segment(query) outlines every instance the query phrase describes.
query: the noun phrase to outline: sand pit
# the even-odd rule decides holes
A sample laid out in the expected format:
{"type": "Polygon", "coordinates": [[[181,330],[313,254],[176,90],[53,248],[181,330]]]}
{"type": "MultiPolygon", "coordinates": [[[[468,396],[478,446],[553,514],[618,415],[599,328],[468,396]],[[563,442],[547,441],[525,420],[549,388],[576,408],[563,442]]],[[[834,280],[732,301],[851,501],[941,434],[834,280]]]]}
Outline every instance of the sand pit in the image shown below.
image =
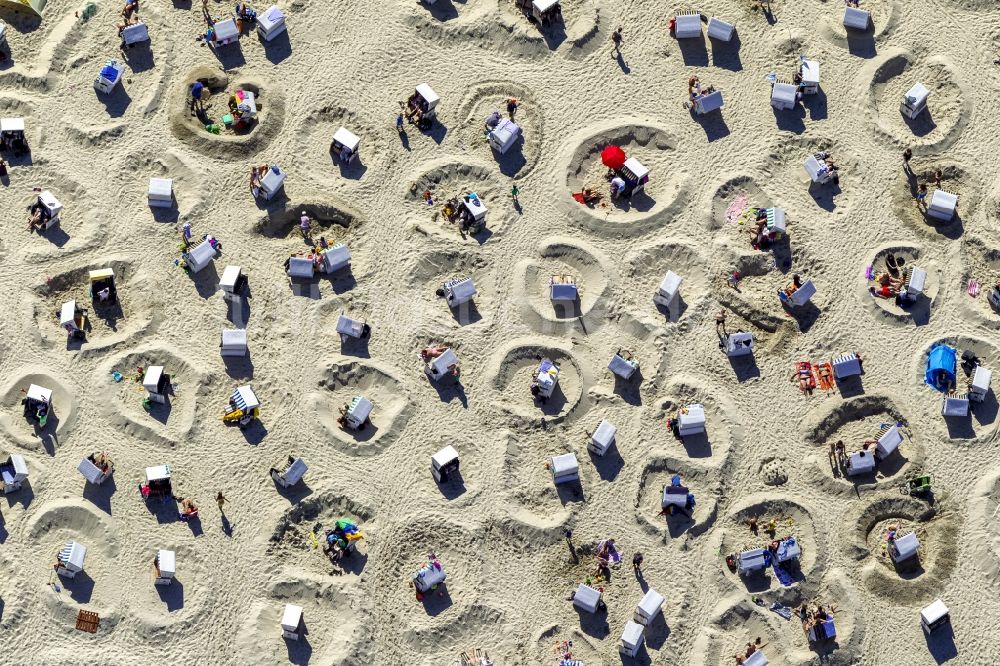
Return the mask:
{"type": "Polygon", "coordinates": [[[517,214],[509,204],[510,190],[493,168],[484,166],[481,162],[466,161],[461,163],[439,162],[412,180],[407,191],[407,211],[417,220],[418,230],[427,230],[450,240],[459,239],[485,244],[488,240],[502,237],[506,228],[517,218],[517,214]],[[458,223],[453,223],[442,213],[442,209],[449,200],[456,199],[461,206],[463,198],[471,193],[476,193],[487,209],[484,231],[473,234],[469,234],[459,228],[458,223]],[[432,205],[427,205],[424,194],[429,191],[432,195],[432,205]]]}
{"type": "Polygon", "coordinates": [[[810,476],[818,476],[817,480],[833,493],[854,493],[858,485],[869,487],[884,486],[895,487],[912,472],[919,471],[924,461],[925,449],[923,441],[930,435],[924,431],[914,432],[900,404],[907,404],[888,395],[870,394],[852,398],[810,414],[801,424],[806,439],[816,447],[809,459],[815,464],[810,476]],[[852,475],[848,473],[846,462],[838,457],[835,450],[831,457],[831,447],[841,440],[844,444],[845,458],[865,449],[870,456],[875,447],[864,448],[864,441],[878,438],[883,427],[898,425],[903,436],[903,441],[894,453],[878,461],[874,471],[852,475]]]}
{"type": "Polygon", "coordinates": [[[627,271],[623,277],[631,286],[625,294],[631,309],[638,313],[640,319],[661,326],[689,322],[694,312],[702,310],[709,295],[709,279],[707,267],[701,254],[696,246],[679,240],[667,239],[646,246],[632,252],[627,261],[627,271]],[[672,270],[684,279],[679,291],[678,300],[668,307],[652,301],[665,275],[672,270]]]}
{"type": "Polygon", "coordinates": [[[718,563],[726,576],[750,592],[774,591],[797,585],[805,586],[810,590],[816,590],[820,581],[813,579],[813,572],[823,572],[828,555],[825,535],[819,533],[814,522],[812,511],[798,502],[789,499],[757,496],[740,503],[740,507],[732,509],[729,515],[718,522],[722,534],[720,549],[725,557],[749,549],[762,548],[767,549],[772,542],[793,537],[801,549],[801,554],[796,560],[780,564],[784,580],[779,579],[772,566],[760,572],[741,575],[727,567],[725,561],[718,563]],[[752,518],[757,520],[756,534],[748,523],[752,518]]]}
{"type": "Polygon", "coordinates": [[[639,485],[635,500],[636,508],[636,517],[644,528],[652,534],[662,535],[662,540],[697,537],[713,526],[716,518],[719,480],[715,474],[682,461],[670,458],[653,458],[646,463],[639,477],[639,485]],[[675,509],[665,514],[662,504],[664,486],[671,485],[674,475],[680,475],[682,484],[695,496],[695,507],[684,510],[675,509]]]}
{"type": "Polygon", "coordinates": [[[198,403],[206,399],[207,391],[203,387],[208,376],[191,361],[186,360],[179,351],[148,345],[127,354],[116,356],[103,366],[96,380],[105,417],[120,431],[146,441],[172,448],[182,442],[194,425],[198,403]],[[148,394],[138,377],[138,368],[147,369],[151,366],[162,366],[164,374],[169,375],[172,388],[165,403],[151,401],[144,407],[144,402],[148,394]],[[122,376],[121,382],[115,382],[112,375],[116,371],[122,376]]]}
{"type": "Polygon", "coordinates": [[[547,534],[558,534],[557,530],[569,517],[567,510],[586,501],[592,472],[584,442],[557,440],[543,432],[517,432],[505,431],[499,439],[505,451],[500,479],[509,492],[512,503],[511,514],[517,520],[547,534]],[[573,452],[580,466],[581,483],[555,484],[548,465],[552,457],[573,452]]]}
{"type": "Polygon", "coordinates": [[[824,29],[831,41],[847,49],[852,55],[863,58],[872,58],[875,54],[875,42],[888,32],[897,20],[897,16],[900,11],[896,0],[868,0],[860,8],[870,13],[871,21],[867,31],[849,30],[843,25],[844,7],[839,3],[820,0],[820,8],[825,19],[824,29]]]}
{"type": "Polygon", "coordinates": [[[599,325],[607,307],[601,299],[608,293],[611,271],[608,259],[588,244],[566,238],[551,238],[539,244],[537,257],[520,263],[515,269],[515,283],[522,285],[521,291],[525,296],[521,309],[525,321],[542,334],[551,334],[559,331],[568,325],[576,326],[580,319],[589,327],[599,325]],[[550,281],[557,276],[565,276],[576,282],[579,298],[575,301],[553,301],[550,297],[550,281]]]}
{"type": "Polygon", "coordinates": [[[10,187],[0,196],[0,200],[9,204],[12,220],[16,222],[20,242],[15,246],[11,243],[7,248],[8,256],[24,264],[41,264],[57,259],[63,260],[86,252],[97,246],[102,245],[108,234],[102,211],[98,208],[90,209],[72,204],[88,189],[75,178],[68,177],[46,165],[32,166],[32,180],[40,184],[44,191],[49,191],[63,206],[57,221],[49,229],[33,231],[29,234],[20,230],[27,230],[30,217],[28,209],[38,201],[39,192],[25,194],[23,190],[15,194],[10,187]]]}
{"type": "Polygon", "coordinates": [[[950,578],[956,565],[955,544],[961,528],[961,517],[943,507],[931,507],[924,501],[897,495],[878,499],[864,507],[856,519],[856,529],[849,546],[851,554],[863,565],[862,573],[865,584],[872,593],[886,597],[896,604],[910,606],[923,606],[928,596],[939,590],[950,578]],[[898,537],[914,531],[920,544],[916,555],[905,560],[893,561],[889,551],[887,536],[892,529],[898,537]]]}
{"type": "Polygon", "coordinates": [[[940,57],[917,57],[905,52],[890,57],[876,69],[870,88],[870,104],[880,131],[892,139],[896,145],[915,148],[918,155],[929,150],[941,151],[947,149],[958,139],[971,111],[971,100],[967,100],[966,87],[958,78],[958,73],[948,59],[940,57]],[[911,87],[918,82],[924,85],[930,93],[925,111],[912,120],[900,112],[900,106],[911,87]]]}
{"type": "Polygon", "coordinates": [[[542,145],[545,138],[543,113],[529,88],[512,81],[492,81],[475,84],[468,89],[456,115],[464,120],[463,125],[456,133],[462,149],[471,149],[479,156],[491,155],[503,176],[519,179],[524,178],[534,169],[542,153],[542,145]],[[521,128],[521,138],[504,154],[490,147],[484,135],[486,119],[496,110],[504,118],[508,118],[506,100],[510,98],[515,98],[519,104],[512,120],[521,128]]]}
{"type": "Polygon", "coordinates": [[[982,401],[970,400],[970,408],[968,417],[941,417],[943,394],[924,382],[928,355],[935,344],[942,343],[956,349],[957,365],[955,373],[956,389],[963,393],[967,390],[972,370],[972,366],[963,366],[962,355],[966,350],[978,358],[981,365],[991,369],[1000,367],[1000,350],[991,341],[969,336],[953,336],[930,342],[914,360],[914,379],[918,391],[933,417],[931,421],[932,432],[955,443],[972,444],[989,440],[998,429],[1000,407],[997,400],[995,384],[991,384],[991,388],[982,401]]]}
{"type": "Polygon", "coordinates": [[[893,187],[891,203],[893,212],[902,223],[927,237],[954,240],[960,237],[966,229],[969,220],[973,215],[979,200],[979,181],[974,175],[958,165],[935,160],[916,160],[912,163],[914,172],[912,176],[905,174],[898,178],[893,187]],[[934,179],[937,171],[942,173],[940,189],[958,197],[955,215],[951,220],[945,221],[930,216],[917,205],[915,198],[920,184],[928,184],[926,202],[930,204],[937,189],[934,179]]]}
{"type": "Polygon", "coordinates": [[[1000,245],[992,244],[977,236],[966,236],[963,240],[961,252],[962,266],[961,285],[968,285],[970,280],[974,280],[980,284],[980,292],[976,298],[969,298],[966,292],[959,301],[963,310],[973,319],[993,328],[1000,327],[1000,311],[989,303],[988,296],[996,284],[1000,284],[1000,245]]]}
{"type": "Polygon", "coordinates": [[[563,200],[573,220],[598,235],[632,235],[646,231],[670,219],[670,213],[681,206],[687,177],[676,151],[677,139],[665,129],[656,126],[643,124],[626,124],[600,127],[589,127],[571,138],[565,150],[567,192],[563,200]],[[602,163],[601,152],[611,144],[621,148],[629,158],[637,158],[649,171],[649,182],[638,192],[629,197],[624,196],[612,199],[610,195],[610,179],[606,178],[608,168],[602,163]],[[600,202],[588,205],[580,204],[570,196],[586,187],[600,195],[600,202]]]}
{"type": "MultiPolygon", "coordinates": [[[[874,279],[865,281],[865,289],[861,293],[862,301],[887,321],[894,323],[913,323],[918,326],[926,325],[930,320],[933,307],[938,296],[941,272],[940,265],[919,246],[895,244],[877,250],[866,266],[871,266],[874,279]],[[925,271],[926,275],[922,291],[913,298],[902,300],[898,298],[882,298],[872,294],[870,289],[881,290],[878,277],[884,275],[893,280],[907,280],[909,271],[916,268],[925,271]],[[902,263],[895,276],[890,273],[886,261],[889,256],[902,263]]],[[[906,291],[904,282],[902,292],[906,291]]]]}
{"type": "Polygon", "coordinates": [[[317,383],[317,391],[310,395],[310,403],[315,406],[318,421],[332,438],[338,450],[353,456],[364,456],[373,455],[386,449],[402,435],[408,420],[414,412],[414,405],[401,381],[388,371],[373,365],[363,364],[349,359],[327,366],[317,383]],[[365,396],[374,404],[369,423],[359,430],[342,427],[337,423],[340,407],[350,404],[356,396],[365,396]]]}
{"type": "Polygon", "coordinates": [[[300,151],[304,155],[309,153],[317,170],[314,175],[324,176],[331,171],[347,180],[361,180],[368,171],[369,167],[382,163],[382,157],[394,144],[390,137],[382,133],[361,114],[333,103],[329,103],[309,113],[306,117],[298,137],[301,144],[300,151]],[[358,151],[358,159],[347,163],[342,162],[337,153],[329,152],[325,158],[313,154],[316,146],[327,146],[332,148],[333,136],[341,126],[354,134],[360,139],[358,151]]]}
{"type": "Polygon", "coordinates": [[[737,410],[728,397],[716,388],[705,384],[693,377],[684,375],[676,376],[661,391],[653,409],[643,414],[644,431],[653,435],[645,437],[659,446],[664,446],[669,453],[698,467],[718,467],[724,465],[734,444],[739,439],[738,424],[734,420],[737,410]],[[676,418],[678,410],[692,404],[703,404],[706,420],[704,433],[688,435],[680,438],[674,437],[666,423],[667,419],[676,418]]]}
{"type": "Polygon", "coordinates": [[[157,302],[147,297],[139,297],[140,292],[150,287],[147,274],[137,265],[127,259],[113,259],[99,264],[92,264],[47,277],[45,283],[35,286],[35,292],[38,298],[34,305],[34,318],[43,338],[54,347],[75,351],[105,349],[140,336],[154,325],[158,319],[155,315],[157,302]],[[89,278],[90,271],[101,270],[111,268],[114,272],[118,297],[116,303],[101,303],[92,299],[89,278]],[[86,336],[82,339],[71,337],[60,325],[60,314],[63,304],[74,299],[79,309],[87,310],[82,329],[86,336]]]}
{"type": "Polygon", "coordinates": [[[707,220],[707,228],[713,232],[725,229],[728,237],[730,230],[734,238],[749,231],[745,222],[740,225],[741,211],[745,211],[752,207],[771,207],[773,203],[772,199],[762,188],[752,176],[736,176],[728,180],[717,189],[713,197],[709,216],[707,220]]]}
{"type": "Polygon", "coordinates": [[[592,663],[596,666],[607,666],[608,662],[604,661],[599,655],[598,648],[577,628],[565,627],[561,625],[553,625],[541,631],[536,641],[535,659],[537,663],[557,662],[560,658],[567,657],[581,661],[588,665],[592,663]]]}
{"type": "Polygon", "coordinates": [[[558,423],[566,419],[579,403],[583,394],[584,379],[579,366],[572,353],[563,347],[523,341],[509,345],[494,356],[487,375],[492,375],[492,387],[495,392],[495,405],[514,418],[515,422],[521,425],[531,425],[539,422],[558,423]],[[531,395],[530,386],[542,360],[548,358],[559,368],[558,381],[552,396],[544,400],[531,395]]]}
{"type": "Polygon", "coordinates": [[[77,402],[73,391],[69,385],[40,369],[27,368],[12,372],[7,376],[12,377],[3,393],[3,410],[0,414],[0,426],[11,440],[19,446],[32,451],[43,450],[50,455],[55,455],[56,450],[64,443],[74,424],[77,410],[77,402]],[[26,396],[26,391],[33,384],[52,391],[50,408],[46,424],[42,427],[36,419],[25,418],[22,402],[26,396]]]}
{"type": "Polygon", "coordinates": [[[473,325],[488,326],[492,319],[490,315],[495,310],[497,290],[490,261],[478,253],[455,249],[428,252],[416,258],[413,267],[409,272],[411,284],[419,288],[420,297],[412,303],[414,308],[419,308],[420,317],[434,322],[435,327],[463,327],[473,325]],[[443,296],[436,294],[448,280],[462,280],[472,278],[477,293],[472,300],[452,308],[443,296]]]}

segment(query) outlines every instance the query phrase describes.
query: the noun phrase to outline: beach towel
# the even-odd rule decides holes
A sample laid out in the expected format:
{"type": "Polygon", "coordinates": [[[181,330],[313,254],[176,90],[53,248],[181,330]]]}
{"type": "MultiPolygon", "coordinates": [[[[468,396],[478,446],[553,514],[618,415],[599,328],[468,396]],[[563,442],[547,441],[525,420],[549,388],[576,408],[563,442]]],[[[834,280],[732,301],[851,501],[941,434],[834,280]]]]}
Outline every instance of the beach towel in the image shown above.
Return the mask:
{"type": "Polygon", "coordinates": [[[791,617],[791,609],[788,607],[783,605],[778,602],[773,602],[769,609],[789,621],[791,617]]]}
{"type": "Polygon", "coordinates": [[[866,269],[865,274],[866,280],[870,281],[874,279],[875,275],[875,270],[873,265],[869,265],[866,269]]]}
{"type": "Polygon", "coordinates": [[[573,197],[578,203],[585,204],[585,200],[583,192],[576,192],[571,194],[573,197]]]}
{"type": "Polygon", "coordinates": [[[725,214],[727,223],[731,224],[735,224],[740,217],[748,208],[748,195],[744,192],[739,192],[727,208],[725,214]]]}
{"type": "Polygon", "coordinates": [[[979,293],[980,287],[979,283],[974,279],[970,279],[968,285],[968,293],[971,297],[975,298],[979,293]]]}
{"type": "Polygon", "coordinates": [[[783,586],[791,586],[793,583],[793,578],[789,572],[776,562],[775,562],[772,569],[776,577],[783,586]]]}
{"type": "Polygon", "coordinates": [[[796,379],[800,381],[805,378],[805,386],[804,388],[800,382],[800,389],[804,391],[808,389],[814,389],[816,386],[816,379],[813,373],[812,364],[809,362],[798,362],[796,365],[796,379]]]}
{"type": "Polygon", "coordinates": [[[835,383],[832,366],[829,362],[824,362],[816,365],[819,385],[822,390],[835,390],[835,383]]]}

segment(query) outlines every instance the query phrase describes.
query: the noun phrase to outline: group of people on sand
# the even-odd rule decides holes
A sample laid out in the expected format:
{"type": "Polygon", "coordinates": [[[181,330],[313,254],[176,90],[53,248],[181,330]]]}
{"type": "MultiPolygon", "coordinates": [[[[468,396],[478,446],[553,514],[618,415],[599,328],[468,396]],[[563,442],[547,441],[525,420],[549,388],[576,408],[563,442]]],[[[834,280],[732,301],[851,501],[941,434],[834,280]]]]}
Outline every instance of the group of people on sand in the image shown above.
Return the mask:
{"type": "Polygon", "coordinates": [[[703,88],[698,76],[694,75],[688,79],[688,98],[684,108],[690,108],[694,105],[694,101],[699,97],[709,95],[715,92],[714,86],[708,86],[703,88]]]}
{"type": "Polygon", "coordinates": [[[808,634],[809,630],[818,624],[832,619],[833,614],[836,610],[835,606],[831,605],[829,612],[823,606],[819,605],[810,610],[807,605],[803,604],[799,610],[799,616],[802,623],[803,630],[808,634]]]}
{"type": "MultiPolygon", "coordinates": [[[[240,2],[235,5],[235,19],[239,36],[253,27],[257,19],[257,12],[244,2],[240,2]]],[[[224,19],[216,18],[212,16],[208,6],[208,0],[202,0],[202,7],[203,17],[207,25],[207,29],[205,33],[198,35],[197,40],[203,42],[203,44],[211,44],[214,40],[215,31],[214,27],[217,22],[224,19]]]]}
{"type": "Polygon", "coordinates": [[[892,299],[897,297],[904,289],[906,279],[903,269],[905,262],[905,257],[897,257],[890,252],[885,258],[885,271],[873,274],[875,285],[869,287],[870,294],[874,297],[884,299],[892,299]]]}
{"type": "Polygon", "coordinates": [[[776,238],[776,234],[770,231],[767,227],[768,216],[766,208],[758,207],[750,209],[754,217],[755,223],[749,232],[751,246],[755,249],[762,250],[767,250],[776,238]]]}

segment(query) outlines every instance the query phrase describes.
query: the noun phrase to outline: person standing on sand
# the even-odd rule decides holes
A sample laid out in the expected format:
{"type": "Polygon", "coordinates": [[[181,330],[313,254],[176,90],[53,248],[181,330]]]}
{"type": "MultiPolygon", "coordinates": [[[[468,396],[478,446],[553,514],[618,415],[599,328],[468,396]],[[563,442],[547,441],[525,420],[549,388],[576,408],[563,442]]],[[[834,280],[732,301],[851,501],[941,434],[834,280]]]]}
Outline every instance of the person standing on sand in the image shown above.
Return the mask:
{"type": "Polygon", "coordinates": [[[614,46],[614,57],[621,57],[621,46],[623,42],[622,32],[622,28],[618,27],[612,34],[611,38],[614,46]]]}
{"type": "Polygon", "coordinates": [[[519,189],[516,184],[511,187],[511,197],[515,205],[519,203],[518,197],[519,193],[519,189]]]}
{"type": "Polygon", "coordinates": [[[219,491],[216,498],[217,504],[221,513],[225,514],[224,508],[224,504],[227,500],[221,491],[219,491]]]}
{"type": "Polygon", "coordinates": [[[928,188],[927,184],[920,184],[918,191],[915,198],[917,203],[918,207],[925,211],[927,210],[926,199],[928,188]]]}
{"type": "Polygon", "coordinates": [[[641,568],[644,558],[642,552],[636,552],[633,557],[632,562],[633,569],[636,576],[638,577],[642,575],[641,568]]]}
{"type": "Polygon", "coordinates": [[[903,167],[905,172],[913,174],[912,168],[910,165],[910,161],[913,155],[912,151],[908,146],[903,153],[903,167]]]}

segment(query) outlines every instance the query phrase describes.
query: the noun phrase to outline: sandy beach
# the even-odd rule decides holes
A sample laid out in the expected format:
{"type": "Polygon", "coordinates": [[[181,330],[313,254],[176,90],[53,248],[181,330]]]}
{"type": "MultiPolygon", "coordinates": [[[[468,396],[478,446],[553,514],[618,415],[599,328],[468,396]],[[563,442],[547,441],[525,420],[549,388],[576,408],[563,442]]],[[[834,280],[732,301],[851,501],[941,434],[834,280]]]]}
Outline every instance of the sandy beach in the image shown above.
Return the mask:
{"type": "MultiPolygon", "coordinates": [[[[1000,191],[990,165],[1000,149],[1000,8],[991,0],[860,0],[873,25],[864,33],[844,28],[841,0],[773,0],[767,13],[751,0],[706,0],[692,10],[736,24],[733,39],[675,38],[667,28],[676,7],[632,1],[563,0],[561,22],[542,28],[511,0],[320,2],[277,0],[288,30],[267,42],[251,26],[236,44],[206,46],[202,3],[144,1],[138,11],[151,41],[120,50],[121,3],[49,0],[38,21],[0,2],[8,58],[0,62],[0,118],[23,118],[30,153],[2,150],[8,174],[0,179],[0,285],[8,305],[0,323],[0,463],[23,457],[28,479],[0,499],[0,633],[12,664],[267,664],[451,666],[478,647],[498,666],[558,665],[568,655],[585,664],[732,665],[751,643],[774,665],[977,665],[1000,660],[992,615],[1000,610],[1000,449],[996,379],[964,417],[942,417],[943,394],[924,381],[942,346],[956,350],[950,378],[961,394],[973,378],[962,352],[1000,371],[1000,314],[987,297],[1000,278],[1000,191]],[[791,537],[802,547],[796,564],[744,576],[726,560],[791,537]],[[791,81],[803,57],[821,63],[820,89],[784,111],[771,106],[771,81],[791,81]],[[863,374],[805,391],[796,382],[798,363],[821,364],[853,352],[863,359],[863,374]],[[620,654],[618,641],[648,588],[665,598],[636,658],[620,654]],[[650,170],[643,190],[616,198],[603,150],[614,145],[650,170]],[[342,243],[350,250],[350,267],[290,280],[284,262],[342,243]],[[835,442],[850,456],[894,426],[903,440],[868,473],[850,474],[835,442]],[[872,296],[894,261],[904,282],[919,267],[927,276],[913,303],[872,296]],[[396,123],[400,107],[423,83],[440,96],[430,127],[396,123]],[[506,154],[490,148],[484,123],[495,110],[505,120],[510,97],[522,136],[506,154]],[[471,192],[487,207],[485,231],[463,231],[443,209],[471,192]],[[914,200],[920,184],[958,196],[954,218],[934,221],[914,200]],[[837,637],[811,643],[797,614],[801,607],[831,609],[837,637]],[[723,92],[723,109],[702,116],[686,108],[689,77],[723,92]],[[364,534],[337,563],[324,554],[325,533],[345,519],[364,534]],[[761,247],[750,244],[756,209],[782,209],[788,227],[761,247]],[[439,344],[458,355],[459,377],[429,378],[420,352],[439,344]],[[251,386],[260,415],[242,427],[222,421],[238,386],[251,386]],[[272,200],[251,193],[251,167],[276,166],[287,178],[272,200]],[[44,190],[62,203],[57,224],[29,232],[30,210],[44,190]],[[208,234],[219,243],[211,262],[195,273],[182,236],[186,223],[196,244],[208,234]],[[431,475],[431,456],[448,445],[460,455],[460,476],[439,484],[431,475]],[[257,115],[241,131],[224,126],[235,94],[252,93],[257,115]],[[84,569],[72,579],[55,571],[59,551],[74,541],[87,547],[84,569]],[[78,472],[81,459],[101,451],[114,461],[113,475],[96,485],[78,472]],[[668,422],[693,404],[704,408],[704,432],[676,437],[668,422]],[[477,295],[454,309],[437,293],[448,280],[472,277],[477,295]],[[141,374],[161,365],[170,380],[166,403],[148,402],[141,374]],[[836,164],[837,182],[811,183],[802,164],[820,151],[836,164]],[[919,612],[939,597],[950,610],[951,626],[925,634],[919,612]],[[558,386],[544,402],[530,390],[544,358],[559,367],[558,386]],[[419,596],[412,579],[431,558],[444,566],[446,582],[419,596]],[[357,160],[343,163],[329,145],[341,126],[361,138],[357,160]],[[550,460],[570,452],[578,459],[579,481],[555,485],[550,460]],[[355,430],[338,419],[357,395],[373,403],[368,423],[355,430]],[[907,119],[899,105],[916,81],[929,90],[926,112],[907,119]],[[301,482],[285,488],[270,475],[292,456],[309,465],[301,482]],[[607,608],[591,614],[573,604],[571,594],[589,581],[607,608]],[[245,329],[248,355],[221,356],[221,331],[245,329]],[[162,548],[177,556],[173,582],[155,586],[154,559],[162,548]],[[795,275],[817,290],[801,307],[778,299],[795,275]],[[92,296],[90,274],[111,268],[117,302],[92,296]],[[172,179],[172,203],[157,209],[147,199],[150,178],[172,179]],[[249,288],[228,299],[219,285],[227,266],[240,266],[249,288]],[[753,354],[730,358],[721,346],[737,330],[753,334],[753,354]],[[592,432],[605,419],[618,429],[604,456],[588,450],[592,432]],[[918,556],[894,565],[893,541],[912,531],[920,541],[918,556]],[[110,58],[120,61],[122,80],[107,94],[92,84],[110,58]],[[86,310],[79,339],[60,326],[65,302],[86,310]],[[668,270],[684,279],[668,307],[652,300],[668,270]],[[285,604],[302,607],[299,640],[281,636],[285,604]],[[370,337],[342,339],[336,328],[342,314],[370,326],[370,337]],[[157,498],[146,468],[168,465],[172,491],[157,498]],[[680,475],[686,506],[664,513],[664,489],[680,475]],[[574,279],[578,300],[552,301],[551,277],[574,279]],[[51,391],[42,417],[22,404],[31,385],[51,391]],[[640,364],[627,381],[607,370],[616,352],[640,364]],[[600,570],[600,543],[613,539],[623,561],[600,570]],[[198,505],[198,517],[182,520],[170,493],[198,505]],[[191,114],[191,84],[204,82],[203,115],[191,114]],[[76,629],[80,611],[98,614],[96,633],[76,629]],[[930,474],[932,492],[909,494],[905,485],[930,474]],[[641,576],[629,564],[642,553],[641,576]]],[[[233,4],[207,1],[215,25],[234,14],[233,4]]]]}

